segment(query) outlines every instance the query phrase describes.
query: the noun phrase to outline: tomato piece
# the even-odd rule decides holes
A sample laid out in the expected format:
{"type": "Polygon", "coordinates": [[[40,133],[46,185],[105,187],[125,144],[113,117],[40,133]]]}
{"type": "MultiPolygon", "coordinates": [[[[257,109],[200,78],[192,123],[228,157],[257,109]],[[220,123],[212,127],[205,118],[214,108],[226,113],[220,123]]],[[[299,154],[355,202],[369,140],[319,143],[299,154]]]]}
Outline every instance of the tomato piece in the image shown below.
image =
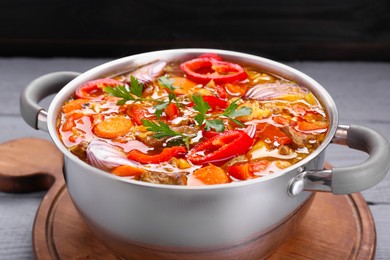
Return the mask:
{"type": "Polygon", "coordinates": [[[277,141],[280,145],[288,144],[292,142],[290,138],[277,127],[271,124],[267,123],[259,123],[257,126],[256,136],[257,136],[261,137],[265,139],[268,138],[273,142],[277,141]]]}
{"type": "Polygon", "coordinates": [[[61,130],[65,132],[67,131],[71,131],[76,125],[76,123],[75,121],[79,119],[85,115],[82,113],[73,113],[68,116],[67,116],[65,121],[62,126],[61,130]]]}
{"type": "Polygon", "coordinates": [[[240,180],[245,180],[255,178],[259,177],[253,173],[263,171],[267,168],[270,163],[270,162],[265,160],[261,160],[261,161],[242,164],[229,166],[227,172],[228,170],[229,175],[240,180]]]}
{"type": "Polygon", "coordinates": [[[214,96],[210,96],[204,95],[206,96],[202,96],[203,100],[207,103],[208,103],[211,109],[213,110],[224,109],[228,106],[228,102],[227,101],[214,96]]]}
{"type": "Polygon", "coordinates": [[[133,104],[129,106],[127,110],[127,113],[130,117],[132,121],[138,125],[142,125],[142,120],[150,117],[151,115],[146,108],[139,104],[133,104]]]}
{"type": "Polygon", "coordinates": [[[244,132],[240,130],[231,130],[219,134],[200,143],[190,150],[187,156],[188,160],[195,164],[202,164],[212,162],[222,162],[227,160],[233,157],[238,155],[243,154],[249,150],[253,143],[253,139],[248,135],[244,132]]]}
{"type": "Polygon", "coordinates": [[[213,165],[209,165],[204,167],[203,167],[195,171],[194,170],[193,176],[200,180],[201,181],[205,184],[208,185],[220,184],[232,182],[231,181],[229,177],[222,168],[213,165]]]}
{"type": "Polygon", "coordinates": [[[151,164],[156,164],[168,161],[174,157],[181,156],[185,155],[187,151],[186,147],[178,146],[168,148],[164,148],[162,152],[158,154],[154,155],[145,154],[138,150],[132,150],[128,153],[127,158],[141,163],[144,164],[153,163],[151,164]]]}
{"type": "Polygon", "coordinates": [[[241,180],[245,180],[250,179],[255,177],[251,170],[250,172],[249,166],[248,164],[244,164],[242,165],[237,165],[229,166],[227,172],[228,170],[229,175],[237,179],[241,180]]]}
{"type": "Polygon", "coordinates": [[[216,84],[222,84],[234,82],[246,79],[248,77],[244,69],[239,65],[234,63],[217,60],[213,58],[205,57],[199,57],[201,58],[196,58],[181,64],[180,67],[184,72],[188,78],[195,82],[202,84],[206,84],[213,79],[216,84]]]}
{"type": "Polygon", "coordinates": [[[118,85],[124,85],[124,83],[120,81],[109,78],[101,78],[103,79],[99,79],[86,82],[79,86],[75,91],[75,96],[78,98],[93,100],[101,100],[104,96],[104,92],[102,89],[103,87],[107,87],[109,86],[114,87],[118,85]]]}
{"type": "Polygon", "coordinates": [[[180,112],[176,104],[172,103],[170,103],[165,109],[165,113],[168,119],[171,120],[175,118],[179,115],[180,112]]]}

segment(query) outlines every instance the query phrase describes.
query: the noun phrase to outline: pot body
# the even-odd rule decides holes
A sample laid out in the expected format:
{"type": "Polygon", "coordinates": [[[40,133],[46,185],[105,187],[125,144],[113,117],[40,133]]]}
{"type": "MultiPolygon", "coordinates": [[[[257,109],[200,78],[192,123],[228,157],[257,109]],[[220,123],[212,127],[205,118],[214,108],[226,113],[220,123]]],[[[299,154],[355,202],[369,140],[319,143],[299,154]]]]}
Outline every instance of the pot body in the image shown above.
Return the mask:
{"type": "MultiPolygon", "coordinates": [[[[293,212],[307,201],[312,193],[304,191],[297,196],[289,196],[287,191],[290,179],[298,173],[299,169],[292,170],[279,177],[263,182],[224,188],[194,189],[157,188],[152,186],[144,186],[125,182],[115,179],[108,179],[103,175],[98,175],[89,169],[71,160],[65,159],[65,176],[68,190],[75,204],[82,215],[88,220],[89,224],[102,231],[107,233],[107,239],[111,239],[110,234],[126,241],[146,247],[166,250],[190,252],[197,251],[206,251],[225,248],[244,243],[262,235],[285,220],[293,212]]],[[[309,162],[307,167],[318,168],[323,168],[323,153],[309,162]]]]}
{"type": "MultiPolygon", "coordinates": [[[[49,109],[48,127],[53,139],[65,154],[64,171],[68,190],[74,203],[82,215],[103,240],[111,240],[114,236],[120,241],[145,247],[177,252],[199,252],[231,247],[251,240],[264,234],[285,220],[309,199],[311,192],[302,192],[296,196],[289,196],[288,189],[290,180],[305,169],[323,169],[326,142],[329,143],[337,125],[337,112],[330,96],[313,80],[300,72],[276,62],[250,55],[240,53],[201,49],[196,51],[182,50],[173,50],[132,56],[114,61],[93,69],[81,75],[67,85],[56,97],[49,109]],[[256,67],[263,71],[293,80],[314,92],[320,98],[320,102],[326,107],[331,126],[327,140],[310,156],[299,163],[274,176],[234,184],[192,188],[150,184],[124,180],[103,172],[84,163],[66,150],[59,141],[54,126],[55,118],[64,102],[82,82],[110,75],[122,73],[158,59],[170,61],[195,57],[205,52],[215,52],[223,56],[228,60],[235,61],[256,67]]],[[[267,255],[271,249],[267,248],[260,255],[267,255]]]]}
{"type": "MultiPolygon", "coordinates": [[[[67,188],[76,207],[95,233],[110,246],[113,238],[125,245],[136,245],[143,248],[174,252],[209,252],[233,247],[253,240],[265,234],[285,222],[298,210],[306,205],[313,193],[303,190],[327,190],[339,194],[359,191],[373,186],[383,178],[390,166],[388,159],[390,147],[387,141],[379,134],[367,128],[353,127],[347,138],[348,128],[338,128],[338,113],[332,98],[321,85],[306,75],[292,68],[270,60],[247,54],[220,50],[202,49],[178,49],[140,54],[116,60],[94,68],[82,74],[66,73],[45,76],[30,84],[22,94],[21,103],[22,116],[32,126],[49,132],[55,144],[64,154],[64,171],[67,188]],[[296,164],[278,173],[255,179],[241,182],[201,187],[191,187],[153,184],[124,179],[105,172],[86,164],[66,149],[59,138],[56,126],[57,118],[63,104],[80,84],[95,79],[126,72],[159,59],[167,61],[190,59],[204,53],[216,53],[231,61],[252,66],[267,73],[273,74],[294,81],[313,92],[326,110],[329,123],[329,129],[323,143],[311,154],[296,164]],[[368,152],[371,156],[367,161],[358,166],[327,170],[323,170],[326,147],[332,142],[346,144],[350,147],[368,152]],[[54,98],[47,113],[42,111],[36,101],[54,90],[42,91],[41,84],[45,85],[66,84],[54,98]]],[[[265,246],[252,258],[256,259],[265,256],[288,236],[289,230],[273,244],[265,246]]],[[[127,254],[125,249],[120,254],[127,254]]]]}

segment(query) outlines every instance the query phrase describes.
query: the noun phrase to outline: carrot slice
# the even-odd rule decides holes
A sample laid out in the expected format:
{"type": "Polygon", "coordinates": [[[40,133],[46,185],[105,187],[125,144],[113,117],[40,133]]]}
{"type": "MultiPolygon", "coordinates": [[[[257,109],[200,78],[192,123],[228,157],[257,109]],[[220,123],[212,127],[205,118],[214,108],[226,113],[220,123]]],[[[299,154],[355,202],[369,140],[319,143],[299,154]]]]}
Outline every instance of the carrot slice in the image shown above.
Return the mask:
{"type": "Polygon", "coordinates": [[[173,77],[174,81],[173,85],[176,87],[180,87],[174,90],[174,92],[176,95],[180,95],[189,94],[190,90],[195,86],[197,85],[197,84],[190,80],[186,78],[182,77],[173,77]]]}
{"type": "Polygon", "coordinates": [[[200,180],[205,184],[209,185],[218,184],[228,183],[232,181],[230,179],[223,169],[217,166],[211,165],[200,168],[193,173],[193,174],[196,178],[200,180]]]}
{"type": "Polygon", "coordinates": [[[111,117],[105,119],[101,122],[96,125],[94,129],[94,133],[99,137],[111,139],[123,136],[129,132],[132,126],[132,123],[130,119],[123,117],[111,117]]]}
{"type": "Polygon", "coordinates": [[[127,165],[123,165],[115,168],[110,172],[113,174],[121,177],[136,176],[145,173],[145,170],[141,168],[134,167],[134,166],[127,165]]]}
{"type": "Polygon", "coordinates": [[[323,129],[326,129],[328,124],[326,123],[328,122],[311,122],[301,121],[299,122],[298,123],[297,128],[302,131],[311,131],[323,129]]]}
{"type": "Polygon", "coordinates": [[[83,99],[74,99],[65,104],[62,108],[63,113],[65,113],[65,114],[75,110],[81,110],[84,104],[89,102],[89,100],[83,99]]]}

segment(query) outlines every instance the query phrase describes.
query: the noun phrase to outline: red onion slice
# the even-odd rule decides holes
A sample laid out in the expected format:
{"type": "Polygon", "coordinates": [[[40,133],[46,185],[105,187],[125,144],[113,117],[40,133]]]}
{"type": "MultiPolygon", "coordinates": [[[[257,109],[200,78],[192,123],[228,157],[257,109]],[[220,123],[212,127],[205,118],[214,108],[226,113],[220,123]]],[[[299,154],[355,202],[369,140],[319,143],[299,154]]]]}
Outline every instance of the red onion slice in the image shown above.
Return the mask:
{"type": "Polygon", "coordinates": [[[139,165],[132,161],[127,159],[124,153],[120,151],[113,146],[106,142],[98,140],[92,140],[89,145],[86,151],[88,160],[92,166],[104,170],[108,171],[118,166],[123,165],[128,165],[138,167],[139,165]]]}
{"type": "Polygon", "coordinates": [[[146,83],[151,82],[160,75],[161,75],[164,69],[167,64],[167,62],[158,60],[154,62],[141,67],[142,68],[137,69],[129,74],[127,81],[130,81],[130,76],[133,76],[143,83],[146,83]]]}
{"type": "Polygon", "coordinates": [[[256,85],[247,91],[245,97],[249,99],[262,100],[266,100],[275,99],[283,96],[289,94],[300,94],[298,93],[306,94],[308,93],[306,89],[300,87],[294,84],[288,83],[273,83],[271,84],[260,84],[256,85]]]}
{"type": "Polygon", "coordinates": [[[247,126],[243,131],[248,134],[251,138],[255,138],[254,137],[256,133],[256,124],[251,124],[247,126]]]}

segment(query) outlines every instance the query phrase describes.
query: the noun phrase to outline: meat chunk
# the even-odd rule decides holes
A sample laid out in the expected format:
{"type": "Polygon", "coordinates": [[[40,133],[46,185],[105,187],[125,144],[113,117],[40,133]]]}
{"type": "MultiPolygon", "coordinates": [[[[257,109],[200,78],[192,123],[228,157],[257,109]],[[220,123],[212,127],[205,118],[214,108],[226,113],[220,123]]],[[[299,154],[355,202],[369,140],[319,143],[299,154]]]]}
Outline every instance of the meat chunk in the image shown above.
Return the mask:
{"type": "Polygon", "coordinates": [[[82,160],[86,162],[87,160],[87,155],[86,153],[89,143],[88,141],[83,141],[78,144],[70,148],[70,152],[78,157],[82,160]]]}
{"type": "Polygon", "coordinates": [[[316,138],[315,136],[311,134],[307,134],[300,132],[297,131],[290,126],[286,126],[281,129],[292,141],[297,147],[302,148],[306,146],[311,145],[310,142],[310,140],[315,140],[316,138]]]}
{"type": "Polygon", "coordinates": [[[173,173],[161,172],[147,171],[147,172],[141,175],[139,179],[140,181],[159,184],[184,185],[188,184],[187,183],[187,179],[184,173],[179,172],[173,173]]]}

